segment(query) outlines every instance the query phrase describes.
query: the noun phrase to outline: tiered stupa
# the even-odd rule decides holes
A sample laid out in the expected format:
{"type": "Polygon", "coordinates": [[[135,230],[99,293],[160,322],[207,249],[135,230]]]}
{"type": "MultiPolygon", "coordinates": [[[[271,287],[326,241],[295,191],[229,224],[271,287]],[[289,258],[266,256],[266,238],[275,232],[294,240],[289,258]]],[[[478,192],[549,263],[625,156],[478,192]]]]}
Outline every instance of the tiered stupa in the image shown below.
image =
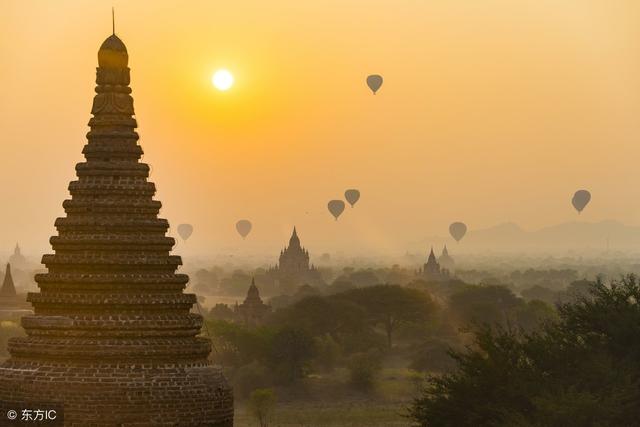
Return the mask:
{"type": "Polygon", "coordinates": [[[189,312],[196,299],[195,295],[183,293],[189,276],[175,273],[182,259],[169,253],[176,241],[165,235],[169,226],[167,220],[158,218],[161,202],[153,200],[155,185],[148,181],[149,165],[139,162],[143,152],[139,145],[131,93],[127,49],[115,34],[106,39],[98,52],[97,84],[84,154],[86,161],[76,165],[78,179],[69,184],[71,198],[62,203],[67,216],[54,222],[59,234],[50,239],[55,254],[44,255],[42,261],[49,271],[35,276],[41,292],[27,295],[35,313],[21,319],[27,337],[11,339],[8,348],[11,358],[0,366],[0,415],[11,409],[17,410],[25,405],[54,404],[64,406],[64,425],[80,426],[233,426],[232,393],[220,370],[209,362],[211,347],[209,339],[199,337],[203,318],[189,312]]]}

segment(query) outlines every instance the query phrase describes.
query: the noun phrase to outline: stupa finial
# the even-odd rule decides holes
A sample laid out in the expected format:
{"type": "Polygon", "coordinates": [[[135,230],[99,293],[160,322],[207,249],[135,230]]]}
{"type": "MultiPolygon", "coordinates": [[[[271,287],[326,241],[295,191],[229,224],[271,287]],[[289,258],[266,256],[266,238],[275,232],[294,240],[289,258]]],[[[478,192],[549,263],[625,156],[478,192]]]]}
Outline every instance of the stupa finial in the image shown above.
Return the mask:
{"type": "Polygon", "coordinates": [[[115,35],[115,15],[114,8],[112,5],[112,34],[115,35]]]}

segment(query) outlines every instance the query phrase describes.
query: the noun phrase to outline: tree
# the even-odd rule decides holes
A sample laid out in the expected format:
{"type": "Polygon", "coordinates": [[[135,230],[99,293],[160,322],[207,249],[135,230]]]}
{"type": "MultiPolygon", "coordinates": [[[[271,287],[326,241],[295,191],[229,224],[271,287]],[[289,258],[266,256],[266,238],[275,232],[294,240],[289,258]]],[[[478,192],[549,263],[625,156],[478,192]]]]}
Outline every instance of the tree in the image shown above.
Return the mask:
{"type": "Polygon", "coordinates": [[[286,382],[292,383],[303,377],[309,362],[315,356],[315,350],[313,340],[305,331],[287,327],[279,332],[275,335],[271,344],[271,362],[274,366],[282,379],[286,382]]]}
{"type": "Polygon", "coordinates": [[[248,364],[256,360],[267,360],[270,353],[270,350],[275,333],[274,330],[266,327],[254,328],[248,328],[244,325],[221,320],[211,320],[207,322],[207,329],[212,333],[215,348],[215,352],[221,363],[237,367],[248,364]]]}
{"type": "Polygon", "coordinates": [[[217,320],[226,320],[230,321],[234,319],[235,315],[233,310],[226,304],[219,303],[210,309],[209,314],[210,317],[217,320]]]}
{"type": "Polygon", "coordinates": [[[268,427],[268,426],[276,405],[276,397],[275,392],[271,389],[256,389],[251,394],[249,400],[249,406],[252,413],[255,417],[261,427],[268,427]]]}
{"type": "Polygon", "coordinates": [[[580,297],[576,301],[559,306],[559,321],[545,324],[540,331],[524,335],[514,329],[482,327],[475,333],[475,345],[462,352],[451,353],[457,364],[457,371],[438,377],[432,377],[422,396],[415,400],[410,409],[410,416],[422,427],[454,426],[458,427],[473,426],[626,426],[637,425],[640,418],[640,363],[640,286],[634,276],[629,276],[618,282],[614,282],[608,287],[599,281],[591,286],[589,295],[580,297]]]}
{"type": "Polygon", "coordinates": [[[273,320],[274,324],[283,326],[295,324],[296,328],[304,330],[312,336],[320,336],[329,333],[334,339],[338,339],[340,333],[360,331],[365,327],[363,321],[365,314],[364,309],[359,305],[349,300],[316,296],[312,296],[303,299],[294,304],[276,312],[273,320]]]}
{"type": "Polygon", "coordinates": [[[416,346],[413,352],[411,361],[410,368],[417,371],[426,372],[447,372],[455,369],[455,362],[449,355],[451,348],[457,346],[457,343],[438,338],[432,338],[423,342],[416,346]]]}
{"type": "Polygon", "coordinates": [[[589,290],[594,282],[582,279],[572,282],[566,289],[558,293],[558,301],[562,303],[566,303],[574,301],[579,298],[585,296],[589,294],[589,290]]]}
{"type": "Polygon", "coordinates": [[[501,325],[506,326],[513,320],[512,315],[517,308],[521,306],[524,302],[513,294],[507,287],[497,285],[483,286],[469,285],[452,295],[449,300],[449,309],[462,325],[477,324],[501,325]]]}
{"type": "Polygon", "coordinates": [[[337,296],[354,302],[362,306],[366,310],[367,316],[374,324],[382,325],[386,333],[388,349],[393,346],[393,334],[399,325],[406,322],[424,322],[432,318],[438,307],[427,293],[416,289],[406,288],[394,285],[378,285],[365,288],[356,289],[337,296]]]}
{"type": "Polygon", "coordinates": [[[529,301],[536,300],[543,301],[549,304],[554,304],[558,299],[558,292],[555,291],[543,286],[537,285],[526,289],[521,292],[522,297],[529,301]]]}

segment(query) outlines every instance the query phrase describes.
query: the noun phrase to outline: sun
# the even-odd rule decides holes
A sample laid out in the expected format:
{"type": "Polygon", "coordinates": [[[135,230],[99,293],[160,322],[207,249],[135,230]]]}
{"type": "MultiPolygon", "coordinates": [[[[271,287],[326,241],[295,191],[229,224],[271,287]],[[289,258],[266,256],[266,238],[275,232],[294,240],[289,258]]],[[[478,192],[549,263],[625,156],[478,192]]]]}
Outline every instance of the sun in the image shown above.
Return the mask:
{"type": "Polygon", "coordinates": [[[221,91],[225,91],[229,89],[233,86],[234,81],[234,77],[227,69],[221,69],[216,71],[213,75],[211,80],[214,87],[221,91]]]}

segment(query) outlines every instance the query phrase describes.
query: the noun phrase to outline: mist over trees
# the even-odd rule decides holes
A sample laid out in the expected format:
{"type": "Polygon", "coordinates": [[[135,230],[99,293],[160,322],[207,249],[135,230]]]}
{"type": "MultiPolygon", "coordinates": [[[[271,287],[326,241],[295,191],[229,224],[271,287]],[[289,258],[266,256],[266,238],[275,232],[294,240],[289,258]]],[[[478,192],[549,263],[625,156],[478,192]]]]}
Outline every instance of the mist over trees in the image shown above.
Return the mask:
{"type": "Polygon", "coordinates": [[[454,426],[458,427],[499,425],[510,426],[551,426],[560,425],[593,426],[597,425],[616,426],[636,425],[640,416],[640,366],[638,362],[640,355],[640,286],[635,276],[628,276],[607,286],[601,280],[589,286],[588,294],[579,296],[575,301],[558,305],[558,321],[546,322],[540,330],[528,333],[516,328],[484,325],[475,331],[473,344],[465,350],[451,353],[456,362],[456,369],[441,376],[432,376],[421,397],[415,400],[410,410],[411,416],[418,424],[425,427],[454,426]]]}

